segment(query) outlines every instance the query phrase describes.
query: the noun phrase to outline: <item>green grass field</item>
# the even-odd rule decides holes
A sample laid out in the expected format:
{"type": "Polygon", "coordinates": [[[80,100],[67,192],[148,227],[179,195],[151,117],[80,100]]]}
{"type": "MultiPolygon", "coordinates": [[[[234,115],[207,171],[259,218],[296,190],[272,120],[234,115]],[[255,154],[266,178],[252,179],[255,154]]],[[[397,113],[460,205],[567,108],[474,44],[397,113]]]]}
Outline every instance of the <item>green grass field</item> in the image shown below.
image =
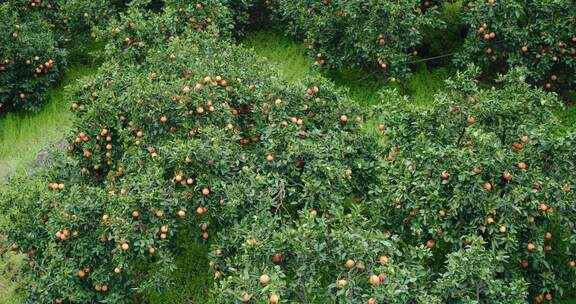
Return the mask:
{"type": "Polygon", "coordinates": [[[25,164],[33,160],[40,150],[48,145],[62,140],[65,133],[72,124],[72,116],[70,110],[70,102],[66,97],[65,86],[92,72],[91,66],[74,65],[66,74],[62,81],[57,87],[50,89],[47,102],[39,113],[25,113],[19,112],[13,113],[9,113],[0,118],[0,182],[4,180],[18,169],[26,170],[25,164]]]}
{"type": "Polygon", "coordinates": [[[249,33],[243,42],[246,47],[253,48],[257,54],[268,59],[277,70],[279,74],[289,80],[301,80],[310,75],[322,75],[333,81],[336,85],[349,92],[349,96],[358,103],[362,105],[372,105],[380,102],[379,93],[382,89],[397,88],[403,93],[412,97],[415,103],[424,105],[430,101],[430,97],[443,87],[444,80],[450,76],[450,71],[445,68],[430,69],[425,65],[420,65],[409,79],[402,83],[391,83],[372,74],[357,68],[351,68],[343,70],[322,72],[314,68],[306,54],[305,46],[280,33],[267,31],[260,31],[249,33]]]}
{"type": "MultiPolygon", "coordinates": [[[[18,271],[22,258],[21,256],[16,256],[9,252],[3,254],[0,248],[0,304],[14,304],[19,303],[20,299],[16,291],[19,286],[17,281],[18,277],[18,271]]],[[[0,239],[0,241],[0,247],[2,244],[0,239]]]]}

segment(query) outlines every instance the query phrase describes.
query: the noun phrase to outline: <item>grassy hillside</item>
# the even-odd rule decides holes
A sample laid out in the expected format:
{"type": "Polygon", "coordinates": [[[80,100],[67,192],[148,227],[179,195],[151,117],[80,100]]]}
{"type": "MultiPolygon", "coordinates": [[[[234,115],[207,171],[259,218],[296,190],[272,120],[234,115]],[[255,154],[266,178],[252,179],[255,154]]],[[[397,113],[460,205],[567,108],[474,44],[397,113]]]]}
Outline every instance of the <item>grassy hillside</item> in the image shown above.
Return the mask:
{"type": "Polygon", "coordinates": [[[71,101],[67,98],[66,87],[85,76],[95,73],[99,64],[94,54],[103,47],[98,44],[93,43],[73,49],[70,53],[70,67],[63,78],[57,86],[49,90],[47,101],[39,113],[26,113],[22,112],[8,113],[0,116],[0,184],[6,181],[7,177],[19,170],[27,170],[26,164],[34,160],[39,151],[62,140],[66,131],[72,126],[72,114],[70,110],[71,101]]]}

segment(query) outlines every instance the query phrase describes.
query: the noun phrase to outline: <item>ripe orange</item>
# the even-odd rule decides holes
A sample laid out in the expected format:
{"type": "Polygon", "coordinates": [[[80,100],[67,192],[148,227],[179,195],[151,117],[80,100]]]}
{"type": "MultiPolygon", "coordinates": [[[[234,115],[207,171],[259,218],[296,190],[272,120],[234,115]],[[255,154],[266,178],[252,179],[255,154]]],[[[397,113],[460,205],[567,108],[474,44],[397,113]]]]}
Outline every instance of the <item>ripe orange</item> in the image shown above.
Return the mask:
{"type": "Polygon", "coordinates": [[[530,138],[526,135],[525,135],[521,137],[520,140],[521,141],[526,144],[529,142],[530,142],[530,138]]]}
{"type": "Polygon", "coordinates": [[[203,188],[202,191],[202,195],[207,196],[210,194],[210,190],[207,188],[203,188]]]}
{"type": "Polygon", "coordinates": [[[383,255],[379,257],[379,262],[382,264],[387,264],[389,259],[387,256],[383,255]]]}
{"type": "Polygon", "coordinates": [[[345,264],[348,269],[350,269],[354,268],[355,264],[356,263],[352,260],[350,259],[346,261],[346,264],[345,264]]]}
{"type": "Polygon", "coordinates": [[[356,268],[357,266],[357,268],[359,272],[363,272],[365,270],[365,266],[362,262],[358,262],[356,268]]]}
{"type": "Polygon", "coordinates": [[[273,262],[278,265],[279,264],[283,261],[282,260],[283,257],[281,253],[276,253],[273,257],[273,262]]]}
{"type": "Polygon", "coordinates": [[[369,281],[370,284],[374,286],[379,284],[380,282],[380,278],[376,275],[371,275],[369,281]]]}
{"type": "Polygon", "coordinates": [[[269,276],[265,274],[264,274],[260,276],[259,281],[262,285],[266,285],[269,284],[270,280],[271,280],[269,276]]]}
{"type": "Polygon", "coordinates": [[[340,280],[336,280],[336,287],[340,289],[344,287],[347,283],[347,281],[346,280],[338,279],[340,280]]]}

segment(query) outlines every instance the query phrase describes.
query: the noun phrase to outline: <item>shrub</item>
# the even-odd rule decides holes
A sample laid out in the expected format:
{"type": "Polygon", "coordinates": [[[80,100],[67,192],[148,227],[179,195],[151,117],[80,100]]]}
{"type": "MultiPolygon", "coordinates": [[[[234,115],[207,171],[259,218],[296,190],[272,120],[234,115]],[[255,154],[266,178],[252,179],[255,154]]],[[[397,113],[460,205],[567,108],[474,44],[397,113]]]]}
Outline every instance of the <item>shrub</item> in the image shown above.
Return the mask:
{"type": "Polygon", "coordinates": [[[0,57],[2,61],[0,65],[0,81],[2,85],[0,89],[0,112],[19,109],[37,111],[43,102],[48,87],[55,82],[66,67],[65,51],[60,49],[56,34],[52,31],[44,18],[39,13],[30,13],[20,9],[10,2],[0,5],[0,57]]]}
{"type": "Polygon", "coordinates": [[[270,2],[270,7],[277,22],[287,33],[300,37],[305,37],[304,42],[307,46],[309,55],[313,58],[315,65],[335,68],[351,65],[376,69],[389,76],[401,76],[407,73],[409,69],[407,62],[416,57],[417,53],[417,47],[421,44],[423,27],[432,27],[440,26],[437,7],[430,4],[430,2],[422,3],[410,0],[396,1],[373,1],[369,3],[364,1],[306,1],[276,0],[270,2]]]}
{"type": "Polygon", "coordinates": [[[370,206],[373,222],[383,217],[381,210],[389,211],[386,228],[415,242],[428,245],[439,255],[458,250],[470,241],[465,238],[470,235],[480,235],[487,243],[486,248],[504,252],[509,258],[507,277],[521,271],[530,286],[530,294],[561,293],[573,287],[574,270],[571,266],[574,232],[574,175],[572,168],[574,161],[574,134],[559,139],[550,134],[557,123],[552,113],[560,106],[554,95],[529,88],[521,71],[516,70],[500,80],[503,89],[480,90],[464,73],[449,82],[448,93],[436,97],[434,106],[423,111],[412,106],[403,107],[393,103],[398,99],[388,95],[385,100],[393,101],[385,106],[383,122],[386,126],[384,151],[387,151],[381,201],[370,206]]]}
{"type": "Polygon", "coordinates": [[[506,268],[508,257],[499,252],[487,250],[483,241],[475,235],[469,239],[470,243],[464,248],[447,255],[447,268],[433,287],[434,292],[442,294],[444,303],[479,303],[483,301],[493,303],[525,303],[527,298],[527,291],[528,287],[526,281],[516,271],[510,276],[510,269],[506,268]]]}
{"type": "Polygon", "coordinates": [[[158,13],[137,8],[131,8],[119,19],[113,21],[111,25],[99,34],[100,40],[107,42],[106,53],[108,57],[123,57],[120,59],[142,63],[148,52],[157,52],[156,48],[163,43],[172,39],[179,39],[186,29],[192,29],[196,31],[205,31],[227,41],[230,37],[230,31],[234,25],[231,11],[219,1],[202,1],[194,2],[172,0],[165,2],[163,9],[158,13]]]}
{"type": "MultiPolygon", "coordinates": [[[[354,135],[358,125],[350,109],[346,109],[332,85],[320,80],[311,80],[307,86],[292,86],[282,83],[249,51],[216,43],[211,34],[189,30],[179,38],[159,45],[137,65],[130,61],[108,63],[102,71],[111,71],[85,83],[75,94],[77,120],[69,151],[74,160],[39,177],[33,184],[38,190],[25,191],[25,198],[10,197],[15,207],[8,216],[16,223],[7,228],[18,249],[29,254],[26,273],[31,281],[27,299],[31,302],[51,302],[134,301],[133,288],[160,288],[166,281],[173,262],[171,240],[181,225],[196,227],[199,240],[211,238],[213,230],[252,211],[256,202],[238,200],[224,194],[238,175],[258,172],[284,185],[280,199],[302,200],[302,204],[329,204],[327,200],[317,201],[314,197],[328,197],[339,200],[364,189],[364,185],[349,178],[345,171],[352,167],[356,175],[369,177],[369,149],[362,147],[372,142],[354,135]],[[167,272],[152,274],[135,266],[154,262],[167,272]],[[334,179],[332,193],[325,193],[318,183],[325,178],[334,179]],[[350,121],[345,123],[339,117],[345,114],[350,115],[350,121]],[[34,210],[22,219],[24,209],[34,210]],[[311,188],[301,193],[304,182],[311,188]],[[269,153],[277,161],[267,161],[269,153]],[[48,281],[60,283],[44,287],[48,281]],[[331,171],[321,167],[330,163],[331,171]]],[[[273,208],[278,203],[267,199],[258,208],[273,208]]]]}
{"type": "Polygon", "coordinates": [[[361,214],[361,208],[350,200],[348,204],[336,203],[324,208],[299,210],[299,212],[282,216],[272,216],[266,211],[254,213],[231,227],[219,233],[219,244],[214,246],[211,256],[214,260],[211,264],[219,287],[214,291],[219,303],[241,302],[244,298],[254,302],[266,303],[274,294],[283,301],[303,303],[365,303],[369,301],[397,303],[408,303],[416,301],[433,302],[434,296],[426,291],[428,278],[431,274],[425,263],[432,258],[431,252],[423,246],[406,246],[401,239],[380,228],[380,223],[367,221],[361,214]]]}
{"type": "Polygon", "coordinates": [[[576,80],[573,76],[576,66],[576,21],[574,17],[575,3],[569,0],[559,1],[471,1],[464,9],[463,20],[469,28],[468,36],[464,46],[457,59],[461,66],[473,62],[481,66],[485,72],[501,71],[516,66],[522,66],[528,69],[531,82],[550,90],[562,90],[575,85],[576,80]]]}
{"type": "Polygon", "coordinates": [[[112,18],[115,17],[119,10],[116,0],[97,0],[93,1],[71,0],[60,0],[59,3],[63,9],[62,14],[69,24],[73,33],[78,34],[91,32],[94,27],[103,27],[107,26],[112,18]]]}

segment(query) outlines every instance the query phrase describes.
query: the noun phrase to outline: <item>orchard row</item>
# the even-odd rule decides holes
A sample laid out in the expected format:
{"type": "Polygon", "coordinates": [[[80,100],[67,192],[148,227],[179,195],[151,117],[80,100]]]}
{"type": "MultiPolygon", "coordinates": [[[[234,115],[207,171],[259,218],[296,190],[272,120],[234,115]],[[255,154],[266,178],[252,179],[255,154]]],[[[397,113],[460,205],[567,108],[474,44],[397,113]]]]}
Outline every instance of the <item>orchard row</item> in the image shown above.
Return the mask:
{"type": "Polygon", "coordinates": [[[0,208],[6,219],[2,228],[15,252],[24,254],[25,303],[139,303],[141,294],[169,287],[177,253],[176,235],[191,230],[197,236],[189,242],[210,243],[209,265],[215,281],[211,296],[213,303],[462,303],[477,300],[489,303],[537,303],[558,298],[576,287],[576,203],[575,188],[576,133],[557,135],[554,112],[563,107],[556,95],[528,85],[529,70],[517,67],[498,79],[500,89],[481,89],[476,81],[482,70],[472,65],[446,82],[446,92],[435,96],[427,109],[417,107],[395,91],[384,91],[380,106],[360,107],[321,75],[290,83],[277,75],[265,60],[233,42],[236,7],[220,1],[166,1],[159,12],[134,6],[94,34],[107,42],[104,63],[99,72],[76,86],[70,103],[76,117],[66,153],[34,175],[14,178],[0,197],[0,208]]]}

